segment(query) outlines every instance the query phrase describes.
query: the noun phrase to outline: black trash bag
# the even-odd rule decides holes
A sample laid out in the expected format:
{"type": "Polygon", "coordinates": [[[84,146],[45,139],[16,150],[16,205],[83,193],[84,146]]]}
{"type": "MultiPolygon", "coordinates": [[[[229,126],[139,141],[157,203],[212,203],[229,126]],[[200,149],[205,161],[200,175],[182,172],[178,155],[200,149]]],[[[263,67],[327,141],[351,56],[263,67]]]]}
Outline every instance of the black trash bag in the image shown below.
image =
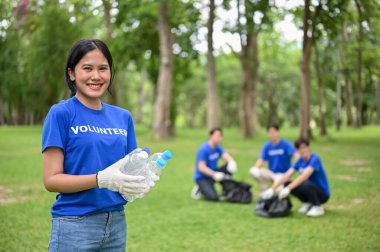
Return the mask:
{"type": "Polygon", "coordinates": [[[273,197],[269,199],[265,199],[259,198],[256,203],[254,210],[256,214],[257,215],[263,217],[271,218],[278,217],[284,217],[289,215],[291,211],[292,205],[292,204],[289,197],[283,199],[279,199],[278,196],[273,196],[273,197]]]}
{"type": "Polygon", "coordinates": [[[222,189],[222,196],[226,201],[236,203],[251,203],[252,201],[252,192],[250,191],[251,185],[243,182],[239,182],[230,178],[225,180],[221,181],[222,189]]]}

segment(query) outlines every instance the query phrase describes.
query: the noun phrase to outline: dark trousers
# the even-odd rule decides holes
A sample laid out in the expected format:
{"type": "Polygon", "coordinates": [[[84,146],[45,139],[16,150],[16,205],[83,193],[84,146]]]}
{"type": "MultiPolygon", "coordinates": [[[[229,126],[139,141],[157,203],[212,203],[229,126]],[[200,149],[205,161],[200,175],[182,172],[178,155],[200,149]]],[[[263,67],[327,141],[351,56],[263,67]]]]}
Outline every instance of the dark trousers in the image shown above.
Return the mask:
{"type": "MultiPolygon", "coordinates": [[[[214,186],[215,182],[212,178],[207,178],[199,180],[196,183],[198,184],[201,192],[205,199],[211,201],[219,201],[219,198],[214,186]]],[[[224,165],[220,167],[219,167],[217,171],[219,172],[223,172],[229,175],[232,175],[226,170],[227,164],[224,165]]]]}
{"type": "MultiPolygon", "coordinates": [[[[311,203],[312,205],[319,206],[327,202],[329,198],[324,192],[321,188],[318,187],[314,184],[308,181],[306,181],[300,185],[292,190],[291,194],[298,198],[299,200],[305,203],[311,203]]],[[[287,186],[291,182],[287,182],[286,181],[285,186],[287,186]]]]}

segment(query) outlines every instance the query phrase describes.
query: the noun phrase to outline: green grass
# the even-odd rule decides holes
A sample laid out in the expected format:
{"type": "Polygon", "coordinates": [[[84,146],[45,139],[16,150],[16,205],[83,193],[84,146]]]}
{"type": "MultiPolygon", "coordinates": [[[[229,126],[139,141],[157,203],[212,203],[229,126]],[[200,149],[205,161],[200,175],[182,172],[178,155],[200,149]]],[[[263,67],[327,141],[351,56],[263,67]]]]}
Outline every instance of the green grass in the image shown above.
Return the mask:
{"type": "MultiPolygon", "coordinates": [[[[325,205],[326,215],[320,218],[309,218],[296,212],[300,204],[296,199],[292,199],[294,207],[291,217],[276,219],[266,219],[255,216],[253,212],[254,204],[243,205],[224,203],[213,203],[193,200],[188,196],[193,184],[192,177],[195,154],[200,143],[207,139],[207,132],[203,130],[178,129],[176,138],[158,142],[153,140],[149,130],[137,126],[138,145],[150,147],[153,152],[171,149],[174,155],[156,187],[144,199],[138,200],[126,206],[128,229],[127,251],[369,251],[380,251],[380,127],[373,126],[360,129],[344,129],[339,133],[331,129],[331,139],[317,138],[312,144],[312,150],[320,155],[328,174],[332,195],[330,201],[325,205]]],[[[1,127],[0,135],[0,251],[47,251],[51,225],[50,208],[55,199],[55,194],[47,192],[44,188],[42,182],[40,144],[41,127],[1,127]]],[[[254,164],[263,143],[266,139],[265,132],[253,140],[242,140],[237,129],[226,129],[224,136],[224,148],[234,156],[240,168],[235,178],[254,184],[247,171],[254,164]]],[[[299,132],[295,129],[283,129],[282,136],[293,141],[299,132]]],[[[255,199],[258,193],[258,187],[254,185],[253,190],[255,199]]]]}

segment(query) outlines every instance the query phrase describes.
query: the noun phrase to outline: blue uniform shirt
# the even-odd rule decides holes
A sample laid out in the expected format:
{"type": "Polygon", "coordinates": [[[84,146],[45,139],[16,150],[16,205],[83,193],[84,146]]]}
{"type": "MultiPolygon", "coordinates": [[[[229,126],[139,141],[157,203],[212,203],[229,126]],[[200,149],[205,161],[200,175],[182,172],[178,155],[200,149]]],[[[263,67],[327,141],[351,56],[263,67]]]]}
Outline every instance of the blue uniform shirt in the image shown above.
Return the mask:
{"type": "Polygon", "coordinates": [[[270,170],[275,173],[284,173],[290,168],[291,164],[291,159],[294,154],[296,150],[290,142],[286,140],[281,139],[277,145],[273,145],[271,141],[266,142],[263,147],[260,158],[265,161],[267,161],[269,165],[268,165],[270,170]]]}
{"type": "Polygon", "coordinates": [[[199,161],[203,161],[206,162],[207,167],[211,168],[212,170],[216,171],[218,167],[217,166],[219,158],[224,154],[224,151],[220,145],[218,145],[214,148],[211,148],[211,147],[208,142],[204,142],[200,147],[197,154],[195,166],[195,172],[194,177],[195,181],[198,181],[202,179],[208,178],[210,177],[200,172],[199,169],[198,165],[199,161]]]}
{"type": "Polygon", "coordinates": [[[308,161],[306,161],[302,158],[297,159],[293,166],[294,169],[299,171],[302,174],[307,167],[312,167],[314,171],[311,175],[307,180],[323,190],[329,198],[330,194],[329,186],[326,174],[324,168],[320,159],[318,155],[313,153],[308,161]]]}
{"type": "MultiPolygon", "coordinates": [[[[103,103],[101,110],[93,110],[83,105],[76,97],[73,97],[52,106],[45,120],[42,135],[42,153],[49,147],[57,147],[63,150],[64,158],[64,173],[74,175],[83,175],[94,174],[106,168],[120,159],[137,147],[133,121],[130,113],[126,110],[103,103]]],[[[82,215],[119,210],[123,210],[123,205],[127,203],[118,192],[114,192],[104,188],[95,188],[75,193],[59,193],[51,210],[53,216],[78,215],[82,215]]]]}

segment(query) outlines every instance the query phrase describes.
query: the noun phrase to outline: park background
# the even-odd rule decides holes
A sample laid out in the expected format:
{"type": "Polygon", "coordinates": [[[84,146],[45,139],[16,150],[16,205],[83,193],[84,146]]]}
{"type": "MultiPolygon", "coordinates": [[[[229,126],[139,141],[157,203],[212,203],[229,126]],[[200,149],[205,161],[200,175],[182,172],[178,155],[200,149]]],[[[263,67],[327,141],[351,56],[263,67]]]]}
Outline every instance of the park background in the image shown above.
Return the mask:
{"type": "MultiPolygon", "coordinates": [[[[43,189],[40,148],[42,123],[51,105],[69,97],[70,93],[64,82],[65,60],[69,47],[80,38],[100,38],[108,44],[114,57],[116,75],[111,96],[107,94],[105,101],[130,110],[134,118],[139,145],[159,151],[169,148],[175,155],[156,188],[145,198],[126,206],[128,225],[128,251],[378,251],[380,247],[379,185],[380,173],[380,60],[380,3],[374,0],[237,1],[153,0],[131,1],[104,0],[98,1],[55,0],[51,1],[3,0],[0,4],[0,196],[0,251],[45,251],[47,247],[51,225],[49,211],[56,195],[43,189]],[[193,185],[192,176],[197,148],[207,137],[208,129],[215,126],[224,127],[224,148],[236,158],[239,170],[235,178],[254,184],[247,171],[255,161],[266,138],[265,126],[271,122],[280,123],[282,136],[292,141],[301,136],[312,138],[312,149],[320,155],[326,168],[333,196],[326,206],[326,216],[313,220],[295,212],[288,218],[269,220],[256,217],[253,212],[253,205],[217,204],[193,200],[188,196],[193,185]]],[[[252,190],[256,199],[259,189],[254,185],[252,190]]],[[[300,203],[293,200],[295,210],[300,203]]]]}

